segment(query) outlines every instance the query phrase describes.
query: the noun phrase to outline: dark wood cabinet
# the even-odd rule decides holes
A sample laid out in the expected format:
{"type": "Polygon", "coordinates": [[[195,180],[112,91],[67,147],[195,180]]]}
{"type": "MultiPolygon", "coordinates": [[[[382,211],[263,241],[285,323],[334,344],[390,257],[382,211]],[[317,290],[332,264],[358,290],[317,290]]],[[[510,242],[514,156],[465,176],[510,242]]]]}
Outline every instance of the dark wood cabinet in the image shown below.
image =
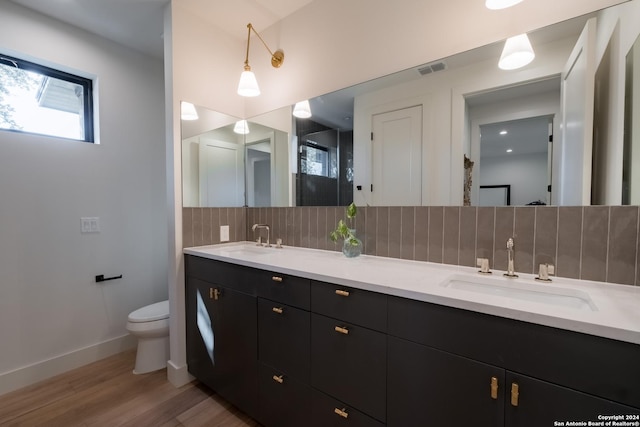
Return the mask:
{"type": "Polygon", "coordinates": [[[257,320],[256,297],[219,284],[209,282],[187,275],[186,284],[186,324],[187,362],[189,372],[201,381],[244,412],[253,417],[257,416],[257,320]]]}
{"type": "Polygon", "coordinates": [[[268,427],[319,426],[403,427],[434,426],[532,427],[559,425],[566,422],[597,422],[600,415],[640,415],[640,345],[464,310],[186,255],[186,290],[187,360],[189,372],[233,404],[268,427]]]}

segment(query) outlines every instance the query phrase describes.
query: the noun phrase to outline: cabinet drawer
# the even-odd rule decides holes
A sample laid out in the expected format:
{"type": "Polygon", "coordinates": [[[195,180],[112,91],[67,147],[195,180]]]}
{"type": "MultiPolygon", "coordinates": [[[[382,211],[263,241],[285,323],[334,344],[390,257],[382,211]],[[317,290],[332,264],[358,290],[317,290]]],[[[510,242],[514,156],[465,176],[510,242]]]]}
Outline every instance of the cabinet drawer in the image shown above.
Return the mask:
{"type": "Polygon", "coordinates": [[[253,275],[253,279],[256,283],[258,295],[268,299],[304,309],[309,311],[310,305],[310,280],[308,279],[260,270],[254,270],[253,275]]]}
{"type": "Polygon", "coordinates": [[[387,356],[387,338],[385,334],[316,314],[311,314],[311,382],[312,386],[336,398],[381,421],[386,419],[386,378],[387,356]]]}
{"type": "Polygon", "coordinates": [[[311,427],[330,427],[334,426],[349,427],[383,427],[384,424],[370,417],[338,400],[334,399],[319,391],[313,389],[312,394],[312,398],[311,427]]]}
{"type": "Polygon", "coordinates": [[[185,271],[187,275],[213,284],[222,286],[252,295],[256,295],[256,289],[255,282],[251,280],[250,269],[245,267],[220,261],[189,255],[185,255],[185,271]]]}
{"type": "Polygon", "coordinates": [[[387,296],[383,294],[326,283],[313,281],[311,285],[311,310],[314,312],[379,331],[386,332],[387,328],[387,296]]]}
{"type": "Polygon", "coordinates": [[[282,372],[260,363],[259,368],[259,422],[265,426],[292,427],[308,426],[310,421],[311,407],[311,387],[282,372]]]}
{"type": "Polygon", "coordinates": [[[258,352],[260,361],[302,381],[309,383],[310,351],[310,313],[306,311],[268,300],[258,298],[258,352]]]}

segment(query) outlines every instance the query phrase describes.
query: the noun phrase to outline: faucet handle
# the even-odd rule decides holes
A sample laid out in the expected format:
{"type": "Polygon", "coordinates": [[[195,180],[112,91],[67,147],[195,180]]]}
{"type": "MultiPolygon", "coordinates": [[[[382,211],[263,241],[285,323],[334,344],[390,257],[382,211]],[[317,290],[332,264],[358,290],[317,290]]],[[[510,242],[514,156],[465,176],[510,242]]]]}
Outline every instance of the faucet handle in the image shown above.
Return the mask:
{"type": "Polygon", "coordinates": [[[489,260],[486,258],[477,258],[477,265],[480,269],[478,271],[479,273],[486,274],[490,274],[492,273],[489,267],[489,260]]]}
{"type": "Polygon", "coordinates": [[[540,281],[551,282],[549,275],[553,275],[555,269],[553,265],[548,264],[544,263],[546,264],[540,264],[539,267],[539,271],[538,275],[535,279],[540,281]]]}

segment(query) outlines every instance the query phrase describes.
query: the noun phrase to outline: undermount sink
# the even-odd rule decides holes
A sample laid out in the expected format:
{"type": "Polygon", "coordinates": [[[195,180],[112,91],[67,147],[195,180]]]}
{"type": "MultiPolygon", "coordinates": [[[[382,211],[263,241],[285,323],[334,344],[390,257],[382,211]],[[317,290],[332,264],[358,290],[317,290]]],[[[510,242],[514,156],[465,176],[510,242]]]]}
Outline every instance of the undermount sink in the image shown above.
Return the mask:
{"type": "Polygon", "coordinates": [[[501,276],[475,276],[459,274],[451,276],[442,283],[444,287],[483,294],[511,298],[523,301],[546,304],[551,306],[571,308],[579,310],[592,311],[598,310],[588,293],[580,290],[563,288],[547,284],[526,282],[520,279],[512,279],[501,276]]]}
{"type": "Polygon", "coordinates": [[[263,255],[271,253],[274,248],[261,247],[255,246],[254,247],[248,246],[243,246],[245,247],[230,248],[224,251],[230,255],[252,255],[250,256],[259,255],[263,255]]]}

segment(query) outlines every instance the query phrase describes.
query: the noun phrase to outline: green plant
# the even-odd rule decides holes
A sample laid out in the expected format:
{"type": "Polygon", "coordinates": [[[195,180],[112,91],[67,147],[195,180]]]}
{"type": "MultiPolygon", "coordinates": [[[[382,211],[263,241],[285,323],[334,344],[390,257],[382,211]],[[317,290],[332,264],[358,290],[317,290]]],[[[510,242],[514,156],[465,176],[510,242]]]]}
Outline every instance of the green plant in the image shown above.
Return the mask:
{"type": "Polygon", "coordinates": [[[330,233],[329,237],[333,242],[337,242],[339,239],[343,239],[349,244],[353,246],[357,246],[361,243],[359,241],[353,233],[354,229],[353,225],[354,219],[357,213],[357,206],[353,202],[346,207],[346,211],[347,221],[349,222],[348,226],[344,220],[340,219],[336,229],[330,233]]]}

